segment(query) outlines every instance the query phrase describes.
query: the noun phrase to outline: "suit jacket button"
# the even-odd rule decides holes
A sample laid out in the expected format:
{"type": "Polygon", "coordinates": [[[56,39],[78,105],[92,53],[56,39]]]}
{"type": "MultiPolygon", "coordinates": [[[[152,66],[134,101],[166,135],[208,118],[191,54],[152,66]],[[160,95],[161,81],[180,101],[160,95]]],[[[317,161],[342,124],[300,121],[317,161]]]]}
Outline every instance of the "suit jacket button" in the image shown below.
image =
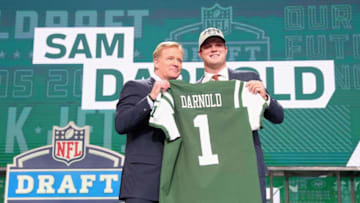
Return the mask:
{"type": "Polygon", "coordinates": [[[147,109],[145,108],[142,110],[147,111],[147,109]]]}

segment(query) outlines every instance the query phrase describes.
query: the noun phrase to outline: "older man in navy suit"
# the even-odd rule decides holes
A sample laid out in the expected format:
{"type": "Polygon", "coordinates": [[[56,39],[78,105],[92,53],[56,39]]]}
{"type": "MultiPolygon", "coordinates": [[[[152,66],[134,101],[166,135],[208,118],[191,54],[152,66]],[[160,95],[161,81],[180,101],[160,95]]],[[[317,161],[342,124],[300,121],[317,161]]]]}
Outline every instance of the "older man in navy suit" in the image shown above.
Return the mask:
{"type": "Polygon", "coordinates": [[[169,80],[178,78],[181,72],[183,56],[183,49],[181,45],[175,42],[163,42],[158,45],[153,54],[154,70],[155,75],[148,79],[136,81],[128,81],[124,86],[121,92],[116,111],[115,122],[115,128],[118,133],[127,135],[125,155],[125,162],[123,171],[119,198],[127,203],[154,203],[158,202],[159,194],[160,176],[163,148],[163,144],[165,136],[163,132],[159,129],[152,128],[148,124],[150,113],[152,109],[154,101],[161,91],[165,91],[170,87],[169,80]]]}
{"type": "MultiPolygon", "coordinates": [[[[278,124],[282,122],[284,118],[283,108],[281,106],[277,101],[268,94],[259,76],[256,72],[246,71],[237,71],[227,68],[226,63],[227,48],[225,44],[225,39],[223,33],[218,28],[207,28],[200,34],[199,41],[199,56],[203,59],[205,71],[204,76],[197,82],[202,83],[212,80],[230,80],[235,79],[245,81],[249,81],[247,85],[250,91],[255,94],[259,94],[268,102],[268,107],[263,114],[265,118],[273,123],[278,124]]],[[[266,183],[265,178],[267,171],[267,167],[266,167],[259,137],[257,131],[253,131],[253,136],[255,151],[256,151],[259,179],[263,203],[266,203],[266,183]]]]}

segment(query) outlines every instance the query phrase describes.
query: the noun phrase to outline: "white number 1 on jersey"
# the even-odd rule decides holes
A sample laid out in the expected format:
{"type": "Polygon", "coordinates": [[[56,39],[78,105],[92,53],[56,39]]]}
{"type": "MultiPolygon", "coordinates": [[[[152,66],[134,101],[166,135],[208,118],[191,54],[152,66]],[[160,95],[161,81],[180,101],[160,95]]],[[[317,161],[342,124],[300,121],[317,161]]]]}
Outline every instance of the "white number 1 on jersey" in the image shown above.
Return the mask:
{"type": "Polygon", "coordinates": [[[202,155],[198,157],[199,159],[199,163],[201,166],[219,164],[218,155],[212,153],[210,138],[208,122],[208,119],[206,114],[202,114],[196,116],[193,121],[195,127],[198,127],[200,132],[200,140],[202,155]]]}

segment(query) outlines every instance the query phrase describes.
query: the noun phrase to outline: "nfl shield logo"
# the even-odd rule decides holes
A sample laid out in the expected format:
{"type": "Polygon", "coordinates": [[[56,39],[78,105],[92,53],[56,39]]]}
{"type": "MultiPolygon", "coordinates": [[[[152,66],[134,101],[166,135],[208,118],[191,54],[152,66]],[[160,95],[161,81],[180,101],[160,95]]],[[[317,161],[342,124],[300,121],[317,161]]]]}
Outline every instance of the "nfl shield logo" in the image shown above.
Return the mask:
{"type": "Polygon", "coordinates": [[[232,7],[225,8],[216,3],[213,7],[209,8],[206,8],[202,7],[201,10],[203,26],[203,30],[209,27],[214,27],[219,29],[222,30],[223,34],[226,35],[231,33],[232,15],[232,7]]]}
{"type": "Polygon", "coordinates": [[[82,160],[86,154],[86,145],[88,144],[89,130],[88,126],[81,128],[77,127],[71,120],[68,125],[63,128],[56,126],[53,127],[53,159],[62,162],[69,166],[71,163],[82,160]]]}

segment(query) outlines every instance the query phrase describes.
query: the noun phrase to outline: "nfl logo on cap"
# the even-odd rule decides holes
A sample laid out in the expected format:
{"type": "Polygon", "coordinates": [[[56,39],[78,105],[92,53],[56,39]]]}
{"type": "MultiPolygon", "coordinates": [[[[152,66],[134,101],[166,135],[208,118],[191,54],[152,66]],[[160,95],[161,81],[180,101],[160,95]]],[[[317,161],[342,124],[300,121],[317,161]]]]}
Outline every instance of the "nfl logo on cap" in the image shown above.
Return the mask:
{"type": "Polygon", "coordinates": [[[223,34],[221,30],[213,27],[211,27],[206,29],[202,32],[201,33],[199,37],[199,50],[201,46],[208,38],[213,37],[217,37],[221,38],[225,43],[225,39],[223,34]]]}

